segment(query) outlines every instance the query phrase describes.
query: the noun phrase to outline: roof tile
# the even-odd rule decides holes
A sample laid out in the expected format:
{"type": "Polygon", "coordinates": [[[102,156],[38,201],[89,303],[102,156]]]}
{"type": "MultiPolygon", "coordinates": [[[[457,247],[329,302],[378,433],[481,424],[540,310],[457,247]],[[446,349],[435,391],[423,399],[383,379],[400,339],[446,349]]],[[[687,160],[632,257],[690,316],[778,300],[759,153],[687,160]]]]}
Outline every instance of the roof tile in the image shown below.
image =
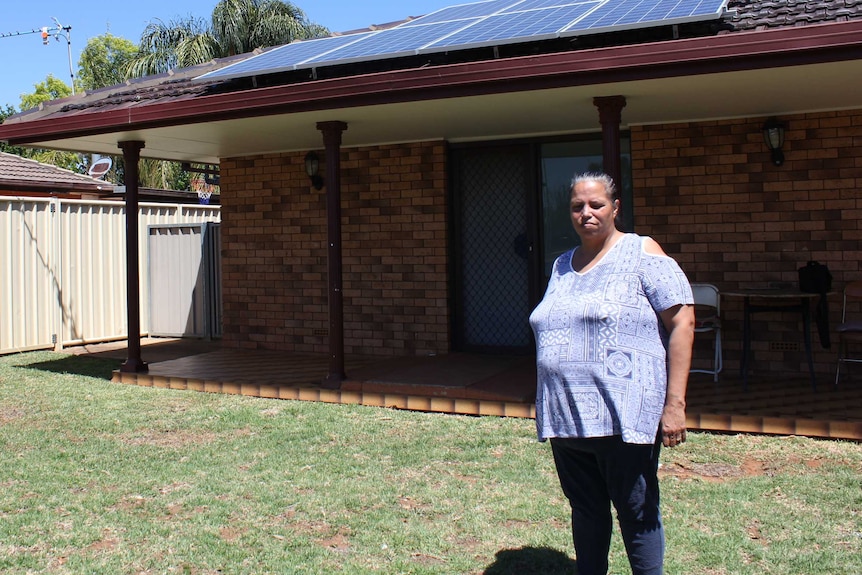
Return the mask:
{"type": "Polygon", "coordinates": [[[0,186],[7,188],[11,187],[18,183],[22,185],[37,183],[44,185],[54,185],[60,188],[90,188],[94,191],[109,189],[113,186],[107,182],[51,165],[45,164],[13,154],[0,152],[0,186]]]}
{"type": "Polygon", "coordinates": [[[728,14],[727,19],[735,31],[776,28],[841,21],[862,17],[862,0],[729,0],[728,5],[728,14]]]}

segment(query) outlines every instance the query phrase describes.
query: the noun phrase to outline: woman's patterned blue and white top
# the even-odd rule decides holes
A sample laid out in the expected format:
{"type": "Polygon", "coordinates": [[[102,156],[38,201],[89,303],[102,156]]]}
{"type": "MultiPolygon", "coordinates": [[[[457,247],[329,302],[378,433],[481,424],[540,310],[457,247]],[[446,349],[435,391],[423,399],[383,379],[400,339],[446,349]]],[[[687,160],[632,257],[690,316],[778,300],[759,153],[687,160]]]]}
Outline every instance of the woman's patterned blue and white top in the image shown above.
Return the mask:
{"type": "Polygon", "coordinates": [[[618,435],[627,443],[650,444],[655,441],[665,400],[667,381],[667,333],[657,313],[679,304],[694,304],[690,284],[678,264],[671,257],[649,254],[643,251],[643,237],[626,233],[594,267],[583,273],[574,272],[571,263],[574,250],[564,253],[556,260],[545,296],[529,317],[537,347],[537,377],[536,422],[539,440],[557,437],[582,438],[618,435]]]}

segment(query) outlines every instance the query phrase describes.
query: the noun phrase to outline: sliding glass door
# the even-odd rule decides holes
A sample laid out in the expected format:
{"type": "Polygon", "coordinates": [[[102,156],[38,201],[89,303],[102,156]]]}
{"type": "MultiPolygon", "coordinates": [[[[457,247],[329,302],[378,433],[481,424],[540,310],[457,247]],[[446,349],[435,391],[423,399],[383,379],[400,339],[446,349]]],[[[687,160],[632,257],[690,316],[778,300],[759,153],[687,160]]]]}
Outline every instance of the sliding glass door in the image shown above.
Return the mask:
{"type": "MultiPolygon", "coordinates": [[[[602,159],[601,140],[592,140],[561,142],[541,144],[540,160],[541,164],[541,215],[542,259],[544,278],[546,282],[549,277],[552,265],[556,258],[579,243],[579,239],[574,231],[569,213],[570,188],[573,177],[577,174],[602,171],[602,159]]],[[[623,169],[621,221],[617,224],[623,229],[631,229],[631,194],[630,159],[628,139],[624,140],[622,164],[623,169]]]]}

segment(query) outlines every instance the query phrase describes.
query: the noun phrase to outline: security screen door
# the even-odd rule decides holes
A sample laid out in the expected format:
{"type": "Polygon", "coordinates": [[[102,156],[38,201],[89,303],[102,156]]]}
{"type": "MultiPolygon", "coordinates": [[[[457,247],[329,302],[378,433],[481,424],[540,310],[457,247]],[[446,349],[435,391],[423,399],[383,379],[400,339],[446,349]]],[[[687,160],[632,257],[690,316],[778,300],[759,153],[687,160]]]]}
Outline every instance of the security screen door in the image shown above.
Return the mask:
{"type": "Polygon", "coordinates": [[[534,195],[531,185],[533,178],[531,147],[522,145],[485,148],[466,148],[453,151],[455,241],[453,247],[454,272],[456,289],[454,342],[456,349],[472,351],[507,351],[528,353],[532,347],[532,336],[528,321],[531,305],[531,268],[534,264],[533,240],[530,230],[531,199],[534,195]]]}

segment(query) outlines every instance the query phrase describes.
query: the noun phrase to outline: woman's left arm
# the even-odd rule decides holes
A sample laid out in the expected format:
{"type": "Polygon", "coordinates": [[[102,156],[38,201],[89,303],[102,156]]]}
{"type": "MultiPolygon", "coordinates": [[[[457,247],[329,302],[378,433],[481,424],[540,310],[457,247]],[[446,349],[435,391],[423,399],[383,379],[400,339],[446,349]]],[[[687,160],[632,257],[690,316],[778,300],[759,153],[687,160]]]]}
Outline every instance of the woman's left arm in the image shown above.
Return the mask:
{"type": "MultiPolygon", "coordinates": [[[[686,406],[685,397],[691,361],[694,336],[695,316],[693,305],[677,304],[659,313],[661,320],[669,334],[668,357],[668,376],[665,405],[661,421],[663,446],[669,447],[677,445],[686,440],[686,406]]],[[[660,245],[651,238],[645,237],[644,242],[644,251],[649,254],[668,257],[660,245]]]]}
{"type": "Polygon", "coordinates": [[[685,398],[688,378],[691,362],[695,319],[693,305],[676,305],[660,313],[661,319],[669,334],[668,355],[668,378],[665,405],[661,421],[663,444],[668,447],[684,442],[686,438],[686,405],[685,398]]]}

